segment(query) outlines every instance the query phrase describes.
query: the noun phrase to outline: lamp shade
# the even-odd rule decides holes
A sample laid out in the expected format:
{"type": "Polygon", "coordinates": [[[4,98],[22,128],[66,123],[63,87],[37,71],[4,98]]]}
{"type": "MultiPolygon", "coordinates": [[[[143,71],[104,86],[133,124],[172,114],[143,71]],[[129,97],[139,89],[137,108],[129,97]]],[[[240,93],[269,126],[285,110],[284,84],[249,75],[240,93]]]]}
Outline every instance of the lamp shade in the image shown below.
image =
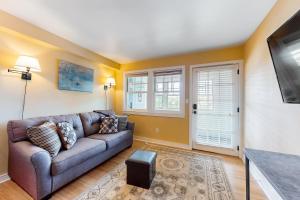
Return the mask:
{"type": "Polygon", "coordinates": [[[23,71],[27,71],[27,68],[31,69],[29,70],[35,72],[40,72],[41,70],[40,65],[38,59],[34,58],[35,57],[25,56],[19,56],[16,62],[15,67],[17,69],[23,71]]]}
{"type": "Polygon", "coordinates": [[[107,78],[106,83],[106,85],[111,86],[115,86],[116,84],[115,79],[111,77],[109,78],[107,78]]]}

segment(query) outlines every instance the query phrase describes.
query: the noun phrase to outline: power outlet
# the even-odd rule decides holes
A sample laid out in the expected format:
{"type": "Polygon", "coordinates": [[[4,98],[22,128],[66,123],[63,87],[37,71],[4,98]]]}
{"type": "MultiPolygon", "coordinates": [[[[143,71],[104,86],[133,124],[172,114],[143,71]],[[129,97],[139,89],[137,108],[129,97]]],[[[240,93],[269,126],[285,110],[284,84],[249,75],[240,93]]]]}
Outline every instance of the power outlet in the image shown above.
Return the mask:
{"type": "Polygon", "coordinates": [[[155,132],[158,133],[160,132],[160,129],[159,128],[155,128],[155,132]]]}

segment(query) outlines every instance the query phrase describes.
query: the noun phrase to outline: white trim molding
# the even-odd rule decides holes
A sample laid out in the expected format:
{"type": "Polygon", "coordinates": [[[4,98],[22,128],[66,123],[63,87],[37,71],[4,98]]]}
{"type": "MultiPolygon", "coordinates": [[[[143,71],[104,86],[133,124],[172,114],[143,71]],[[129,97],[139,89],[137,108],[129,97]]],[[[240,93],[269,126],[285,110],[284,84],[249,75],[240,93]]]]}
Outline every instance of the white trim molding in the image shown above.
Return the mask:
{"type": "Polygon", "coordinates": [[[264,192],[268,199],[273,200],[283,200],[277,192],[268,181],[265,177],[259,170],[254,163],[250,161],[250,172],[253,177],[258,184],[264,192]]]}
{"type": "Polygon", "coordinates": [[[0,175],[0,183],[6,182],[6,181],[10,180],[10,178],[7,173],[0,175]]]}
{"type": "Polygon", "coordinates": [[[190,144],[185,144],[173,142],[171,142],[163,140],[154,139],[140,136],[134,136],[134,140],[141,141],[147,143],[156,144],[170,147],[179,148],[187,150],[191,150],[190,146],[188,145],[190,144]]]}

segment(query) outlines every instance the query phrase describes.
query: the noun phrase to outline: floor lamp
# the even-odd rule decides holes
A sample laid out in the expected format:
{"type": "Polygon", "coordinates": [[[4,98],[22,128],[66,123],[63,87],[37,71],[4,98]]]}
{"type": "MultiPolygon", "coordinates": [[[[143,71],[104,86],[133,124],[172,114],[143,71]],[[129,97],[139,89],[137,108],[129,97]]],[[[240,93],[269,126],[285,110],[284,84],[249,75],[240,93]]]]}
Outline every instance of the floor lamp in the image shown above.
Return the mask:
{"type": "Polygon", "coordinates": [[[24,80],[25,80],[25,85],[23,98],[22,109],[22,119],[24,119],[24,114],[26,99],[27,89],[27,85],[28,81],[32,79],[32,75],[31,72],[40,72],[41,70],[39,62],[36,58],[28,56],[19,56],[13,69],[8,69],[8,72],[21,74],[21,79],[24,80]]]}

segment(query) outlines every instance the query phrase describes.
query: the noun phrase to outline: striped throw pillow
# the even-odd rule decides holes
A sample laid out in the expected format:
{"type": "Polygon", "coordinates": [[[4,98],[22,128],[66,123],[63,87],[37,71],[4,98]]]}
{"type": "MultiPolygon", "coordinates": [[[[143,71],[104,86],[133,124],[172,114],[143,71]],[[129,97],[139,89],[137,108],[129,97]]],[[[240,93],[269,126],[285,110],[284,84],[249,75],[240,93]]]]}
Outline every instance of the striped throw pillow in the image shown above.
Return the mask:
{"type": "Polygon", "coordinates": [[[57,130],[55,123],[51,122],[46,122],[39,126],[34,126],[32,127],[27,129],[27,135],[30,140],[33,144],[42,148],[49,152],[50,156],[53,158],[57,155],[60,150],[61,146],[61,142],[58,135],[57,130]]]}

